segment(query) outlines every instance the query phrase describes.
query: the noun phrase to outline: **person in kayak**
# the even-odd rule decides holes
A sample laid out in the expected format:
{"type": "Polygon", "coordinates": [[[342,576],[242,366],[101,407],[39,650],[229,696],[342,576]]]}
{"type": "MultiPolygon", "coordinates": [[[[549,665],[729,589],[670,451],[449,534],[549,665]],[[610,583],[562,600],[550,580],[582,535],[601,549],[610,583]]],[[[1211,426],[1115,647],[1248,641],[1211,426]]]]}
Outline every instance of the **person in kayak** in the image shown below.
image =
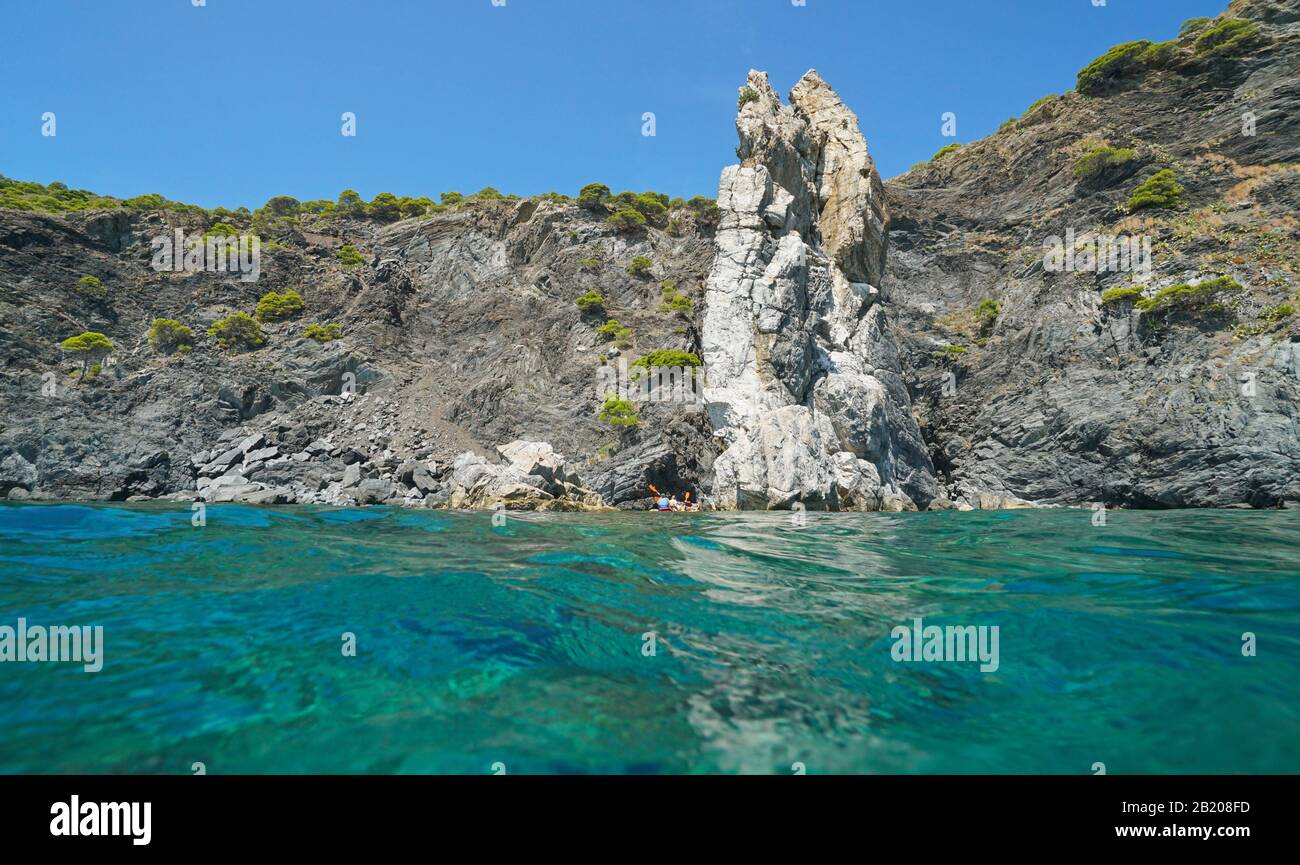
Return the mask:
{"type": "Polygon", "coordinates": [[[662,511],[668,511],[672,509],[670,499],[666,496],[660,494],[656,504],[657,510],[662,511]]]}

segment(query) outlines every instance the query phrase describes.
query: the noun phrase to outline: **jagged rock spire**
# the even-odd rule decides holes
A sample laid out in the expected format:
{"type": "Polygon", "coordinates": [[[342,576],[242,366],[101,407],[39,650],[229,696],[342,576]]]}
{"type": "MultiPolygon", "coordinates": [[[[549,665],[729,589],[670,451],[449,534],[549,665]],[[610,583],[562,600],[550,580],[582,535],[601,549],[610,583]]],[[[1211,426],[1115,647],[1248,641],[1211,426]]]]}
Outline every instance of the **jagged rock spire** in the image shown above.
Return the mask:
{"type": "Polygon", "coordinates": [[[763,72],[750,71],[737,118],[742,163],[723,169],[719,192],[720,221],[714,265],[707,281],[703,347],[708,379],[705,396],[716,433],[729,445],[715,463],[715,497],[723,507],[780,508],[799,502],[810,508],[896,509],[924,505],[934,494],[933,472],[916,425],[877,287],[883,275],[888,216],[881,183],[854,115],[812,69],[792,89],[789,104],[782,104],[763,72]]]}

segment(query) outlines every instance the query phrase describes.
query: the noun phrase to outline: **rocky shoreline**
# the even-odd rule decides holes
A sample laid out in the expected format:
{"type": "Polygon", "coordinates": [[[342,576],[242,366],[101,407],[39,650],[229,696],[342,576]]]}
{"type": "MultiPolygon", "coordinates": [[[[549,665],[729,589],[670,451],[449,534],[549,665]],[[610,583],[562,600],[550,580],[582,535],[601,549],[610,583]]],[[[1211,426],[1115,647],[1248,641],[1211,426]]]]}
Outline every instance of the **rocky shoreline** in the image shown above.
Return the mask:
{"type": "Polygon", "coordinates": [[[1300,12],[1276,0],[1236,0],[1221,19],[1192,19],[1170,42],[1121,45],[1081,71],[1078,90],[1043,98],[987,138],[951,146],[892,181],[879,178],[855,114],[812,69],[781,100],[763,72],[751,71],[737,96],[738,163],[722,170],[717,201],[584,187],[576,197],[444,193],[443,203],[380,194],[369,205],[347,190],[336,204],[278,196],[256,211],[209,211],[151,196],[59,211],[41,209],[54,199],[85,203],[88,192],[1,179],[0,266],[0,500],[186,501],[566,510],[648,509],[653,485],[718,509],[923,510],[1092,505],[1129,508],[1294,507],[1300,500],[1300,95],[1300,12]],[[150,239],[258,233],[264,246],[255,275],[156,268],[150,239]],[[610,401],[610,370],[651,371],[661,357],[705,373],[701,400],[610,401]],[[1096,235],[1139,238],[1151,261],[1144,271],[1049,267],[1044,249],[1096,235]],[[99,364],[63,352],[67,339],[90,333],[112,346],[99,364]],[[161,320],[189,341],[162,348],[151,335],[161,320]],[[242,346],[223,337],[232,321],[254,331],[242,346]],[[1161,176],[1168,200],[1138,196],[1161,176]],[[1221,27],[1240,37],[1216,49],[1221,27]]]}

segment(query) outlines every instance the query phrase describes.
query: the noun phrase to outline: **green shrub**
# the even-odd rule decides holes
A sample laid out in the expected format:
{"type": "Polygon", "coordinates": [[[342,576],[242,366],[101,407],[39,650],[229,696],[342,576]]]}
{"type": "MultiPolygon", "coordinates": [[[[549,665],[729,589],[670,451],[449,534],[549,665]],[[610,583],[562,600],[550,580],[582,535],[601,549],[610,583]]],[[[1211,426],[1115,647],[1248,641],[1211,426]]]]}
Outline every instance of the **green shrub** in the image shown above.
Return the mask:
{"type": "Polygon", "coordinates": [[[758,93],[751,88],[746,86],[740,89],[738,97],[737,106],[738,110],[742,109],[747,103],[758,99],[758,93]]]}
{"type": "Polygon", "coordinates": [[[949,356],[959,356],[968,353],[968,348],[960,345],[946,345],[941,348],[941,352],[949,356]]]}
{"type": "Polygon", "coordinates": [[[1176,309],[1195,311],[1223,310],[1230,299],[1244,292],[1244,288],[1232,278],[1224,276],[1194,284],[1180,284],[1162,289],[1153,296],[1139,300],[1136,304],[1137,308],[1149,312],[1160,312],[1176,309]]]}
{"type": "Polygon", "coordinates": [[[368,215],[372,218],[386,222],[393,222],[402,218],[401,206],[397,197],[389,192],[380,192],[372,199],[368,207],[368,215]]]}
{"type": "Polygon", "coordinates": [[[1261,314],[1261,318],[1270,325],[1272,325],[1288,317],[1292,316],[1295,312],[1295,306],[1289,302],[1285,302],[1266,309],[1261,314]]]}
{"type": "Polygon", "coordinates": [[[623,348],[630,346],[633,334],[633,330],[629,327],[622,325],[617,320],[611,319],[596,329],[597,333],[611,340],[616,347],[623,348]]]}
{"type": "Polygon", "coordinates": [[[344,267],[352,267],[364,264],[365,260],[364,256],[352,245],[343,245],[336,253],[338,259],[344,267]]]}
{"type": "Polygon", "coordinates": [[[193,329],[176,320],[161,318],[155,318],[146,335],[152,348],[159,353],[168,354],[192,347],[194,339],[193,329]]]}
{"type": "Polygon", "coordinates": [[[626,427],[635,426],[639,421],[635,406],[629,399],[622,399],[612,394],[605,396],[604,403],[598,415],[599,419],[615,426],[622,426],[626,427]]]}
{"type": "MultiPolygon", "coordinates": [[[[53,213],[74,211],[111,209],[123,205],[120,201],[111,197],[98,195],[85,190],[70,190],[65,184],[55,181],[47,186],[29,181],[15,181],[0,175],[0,207],[4,208],[53,213]]],[[[159,195],[160,202],[166,203],[159,195]]]]}
{"type": "Polygon", "coordinates": [[[1121,166],[1136,160],[1136,152],[1132,149],[1124,148],[1118,149],[1104,146],[1094,148],[1077,159],[1074,165],[1074,175],[1084,181],[1094,180],[1099,177],[1110,168],[1121,166]]]}
{"type": "Polygon", "coordinates": [[[697,367],[702,365],[700,358],[693,353],[675,349],[662,349],[653,351],[633,362],[630,367],[652,368],[697,367]]]}
{"type": "Polygon", "coordinates": [[[506,198],[500,191],[490,186],[488,186],[469,196],[469,200],[482,201],[494,201],[506,198]]]}
{"type": "Polygon", "coordinates": [[[202,235],[205,240],[210,237],[238,237],[239,231],[232,225],[225,222],[216,222],[210,227],[202,235]]]}
{"type": "Polygon", "coordinates": [[[639,212],[630,208],[624,208],[608,216],[606,221],[620,231],[629,232],[642,228],[646,225],[646,218],[639,212]]]}
{"type": "Polygon", "coordinates": [[[305,303],[299,294],[293,290],[287,290],[283,295],[273,291],[268,292],[259,300],[255,312],[255,317],[261,322],[279,321],[295,316],[305,308],[305,303]]]}
{"type": "Polygon", "coordinates": [[[131,209],[144,211],[153,210],[161,210],[166,209],[167,201],[164,197],[159,194],[154,193],[135,196],[125,200],[124,205],[131,209]]]}
{"type": "Polygon", "coordinates": [[[1141,53],[1138,59],[1140,63],[1150,68],[1161,69],[1170,67],[1178,57],[1179,51],[1176,41],[1170,41],[1152,44],[1141,53]]]}
{"type": "Polygon", "coordinates": [[[348,189],[341,192],[337,199],[336,212],[343,216],[358,218],[366,216],[367,206],[364,200],[355,190],[348,189]]]}
{"type": "Polygon", "coordinates": [[[1114,46],[1079,72],[1077,79],[1077,90],[1082,94],[1091,95],[1103,92],[1109,84],[1140,71],[1142,67],[1141,55],[1153,44],[1148,40],[1139,40],[1114,46]]]}
{"type": "Polygon", "coordinates": [[[599,269],[602,264],[601,260],[596,258],[584,258],[577,261],[579,267],[585,270],[594,270],[599,269]]]}
{"type": "Polygon", "coordinates": [[[1109,289],[1102,292],[1101,297],[1102,304],[1111,304],[1129,301],[1137,301],[1143,296],[1143,288],[1140,286],[1129,286],[1109,289]]]}
{"type": "Polygon", "coordinates": [[[443,206],[453,206],[461,203],[465,200],[462,193],[454,191],[448,191],[440,193],[440,201],[443,206]]]}
{"type": "Polygon", "coordinates": [[[653,225],[663,225],[666,221],[668,210],[668,196],[658,193],[644,192],[630,196],[629,202],[632,208],[643,215],[653,225]]]}
{"type": "Polygon", "coordinates": [[[335,323],[327,324],[311,324],[306,327],[303,333],[304,337],[323,343],[335,340],[342,336],[342,331],[341,326],[335,323]]]}
{"type": "Polygon", "coordinates": [[[626,268],[627,273],[638,278],[649,275],[653,264],[650,258],[643,256],[635,256],[626,268]]]}
{"type": "Polygon", "coordinates": [[[81,372],[79,379],[84,378],[87,372],[89,363],[95,363],[105,357],[114,350],[114,345],[103,333],[87,331],[62,341],[61,346],[64,352],[81,362],[81,372]]]}
{"type": "Polygon", "coordinates": [[[444,206],[436,203],[426,196],[416,198],[404,197],[398,199],[398,207],[402,218],[411,218],[441,212],[445,210],[444,206]]]}
{"type": "Polygon", "coordinates": [[[584,186],[580,191],[578,199],[579,206],[589,210],[599,210],[603,208],[606,201],[610,196],[610,190],[608,186],[598,183],[591,183],[584,186]]]}
{"type": "Polygon", "coordinates": [[[1245,52],[1261,41],[1258,28],[1253,22],[1238,18],[1229,18],[1204,32],[1195,40],[1195,49],[1198,54],[1205,56],[1235,56],[1245,52]]]}
{"type": "Polygon", "coordinates": [[[667,312],[690,314],[694,312],[694,302],[689,297],[682,295],[677,295],[667,300],[659,307],[660,311],[667,312]]]}
{"type": "Polygon", "coordinates": [[[1175,174],[1171,169],[1164,169],[1157,172],[1133,192],[1128,201],[1128,208],[1131,213],[1146,208],[1156,208],[1169,209],[1179,206],[1183,189],[1177,182],[1175,174]]]}
{"type": "Polygon", "coordinates": [[[231,350],[237,348],[255,348],[265,344],[265,336],[258,321],[245,313],[240,312],[213,323],[208,329],[208,336],[214,338],[223,349],[231,350]]]}
{"type": "Polygon", "coordinates": [[[260,209],[273,216],[282,217],[293,216],[298,213],[301,203],[295,198],[291,196],[274,196],[260,209]]]}
{"type": "Polygon", "coordinates": [[[107,295],[107,290],[99,279],[93,276],[86,275],[80,278],[77,285],[77,292],[88,296],[101,298],[107,295]]]}
{"type": "Polygon", "coordinates": [[[668,279],[661,282],[662,302],[658,308],[658,312],[679,313],[691,314],[694,309],[694,303],[689,297],[677,293],[676,280],[668,279]]]}
{"type": "Polygon", "coordinates": [[[1183,23],[1179,31],[1179,37],[1184,37],[1191,33],[1202,29],[1207,25],[1211,23],[1212,19],[1208,17],[1194,17],[1183,23]]]}
{"type": "Polygon", "coordinates": [[[976,307],[976,317],[979,327],[980,335],[987,337],[992,331],[1001,312],[1002,306],[999,301],[989,298],[984,298],[976,307]]]}
{"type": "Polygon", "coordinates": [[[593,311],[602,307],[605,301],[605,299],[599,291],[593,290],[588,290],[576,298],[575,302],[579,309],[583,312],[593,311]]]}
{"type": "Polygon", "coordinates": [[[962,146],[958,143],[953,143],[940,148],[931,159],[931,161],[935,161],[949,153],[956,151],[962,146]]]}
{"type": "Polygon", "coordinates": [[[1022,116],[1026,116],[1030,114],[1040,107],[1058,98],[1057,94],[1048,94],[1031,104],[1022,116]]]}

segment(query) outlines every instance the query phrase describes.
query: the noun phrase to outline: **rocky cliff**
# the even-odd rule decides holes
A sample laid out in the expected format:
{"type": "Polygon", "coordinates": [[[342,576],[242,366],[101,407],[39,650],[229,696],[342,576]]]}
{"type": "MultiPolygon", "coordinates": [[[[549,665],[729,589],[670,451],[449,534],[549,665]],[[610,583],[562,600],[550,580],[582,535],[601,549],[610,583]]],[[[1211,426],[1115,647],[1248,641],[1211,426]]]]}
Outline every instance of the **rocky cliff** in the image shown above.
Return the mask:
{"type": "Polygon", "coordinates": [[[1011,496],[1046,503],[1102,503],[1132,507],[1269,506],[1300,500],[1300,436],[1298,432],[1300,321],[1295,313],[1300,270],[1300,2],[1236,2],[1217,20],[1190,20],[1174,41],[1119,46],[1080,79],[1080,89],[1041,101],[992,136],[945,153],[885,184],[892,219],[884,290],[891,295],[915,403],[939,478],[953,499],[993,501],[1011,496]],[[1151,244],[1151,270],[1088,267],[1101,238],[1146,238],[1151,244]],[[1183,193],[1169,206],[1130,207],[1135,192],[1154,175],[1171,169],[1183,193]],[[1074,270],[1051,269],[1051,240],[1074,236],[1074,270]],[[1217,284],[1229,289],[1199,298],[1188,286],[1217,284]]]}
{"type": "Polygon", "coordinates": [[[44,499],[202,498],[212,501],[368,503],[479,507],[646,507],[650,487],[693,492],[720,507],[846,509],[1105,503],[1118,506],[1277,506],[1300,501],[1298,273],[1300,9],[1294,0],[1236,0],[1219,19],[1190,21],[1172,41],[1118,46],[1081,73],[1077,90],[1042,100],[987,139],[966,143],[882,184],[854,115],[814,72],[803,76],[783,104],[762,73],[749,73],[737,117],[740,163],[723,170],[717,203],[586,189],[580,198],[476,196],[407,211],[388,202],[325,208],[277,198],[256,213],[203,211],[146,197],[128,202],[0,178],[0,497],[44,499]],[[191,236],[230,228],[265,240],[257,281],[234,274],[156,269],[151,241],[180,229],[191,236]],[[620,377],[638,379],[656,357],[705,365],[703,399],[607,403],[620,377]],[[235,313],[253,313],[265,293],[295,291],[304,304],[264,318],[260,343],[224,347],[207,329],[235,313]],[[88,376],[59,343],[86,330],[104,333],[115,350],[88,376]],[[194,331],[187,350],[162,349],[147,337],[155,319],[177,320],[194,331]],[[1098,267],[1112,238],[1134,239],[1151,256],[1119,256],[1098,267]],[[308,338],[308,324],[339,324],[339,339],[308,338]]]}
{"type": "Polygon", "coordinates": [[[763,72],[750,72],[737,119],[742,163],[723,170],[717,203],[721,211],[715,262],[707,281],[702,339],[708,380],[705,396],[715,433],[728,445],[715,462],[714,496],[722,507],[779,508],[795,504],[822,509],[914,509],[936,498],[933,471],[914,418],[879,287],[884,273],[886,211],[883,188],[854,115],[812,70],[792,88],[789,105],[782,105],[763,72]]]}
{"type": "MultiPolygon", "coordinates": [[[[496,448],[516,440],[546,442],[561,453],[585,486],[611,504],[645,502],[654,483],[675,489],[700,488],[715,450],[699,407],[652,403],[639,406],[639,424],[619,428],[600,419],[602,368],[656,350],[699,351],[697,318],[713,240],[706,209],[676,206],[652,224],[618,227],[607,219],[618,202],[579,206],[574,200],[483,197],[422,217],[393,221],[303,213],[273,224],[255,283],[227,273],[155,271],[150,240],[181,229],[196,236],[219,220],[196,209],[123,207],[58,214],[0,208],[0,391],[6,411],[0,421],[0,496],[115,500],[173,495],[235,501],[433,504],[540,506],[554,497],[535,473],[536,495],[523,490],[496,448]],[[212,323],[255,308],[263,294],[293,290],[304,299],[300,314],[263,323],[264,342],[224,349],[206,332],[212,323]],[[103,332],[116,346],[97,376],[80,379],[78,364],[61,352],[60,341],[83,331],[103,332]],[[162,353],[146,339],[152,320],[175,319],[194,331],[191,350],[162,353]],[[338,323],[343,336],[323,343],[303,336],[308,323],[338,323]],[[602,294],[602,305],[584,312],[574,300],[589,290],[602,294]],[[498,476],[490,481],[468,461],[456,461],[466,453],[479,456],[498,476]],[[347,244],[361,251],[361,263],[346,264],[337,253],[347,244]],[[663,299],[668,281],[683,301],[668,309],[663,299]],[[624,329],[616,335],[599,330],[612,319],[624,329]],[[99,280],[97,292],[82,287],[85,275],[99,280]],[[646,270],[628,273],[637,258],[648,261],[646,270]]],[[[247,214],[222,215],[242,231],[253,228],[247,214]]]]}

